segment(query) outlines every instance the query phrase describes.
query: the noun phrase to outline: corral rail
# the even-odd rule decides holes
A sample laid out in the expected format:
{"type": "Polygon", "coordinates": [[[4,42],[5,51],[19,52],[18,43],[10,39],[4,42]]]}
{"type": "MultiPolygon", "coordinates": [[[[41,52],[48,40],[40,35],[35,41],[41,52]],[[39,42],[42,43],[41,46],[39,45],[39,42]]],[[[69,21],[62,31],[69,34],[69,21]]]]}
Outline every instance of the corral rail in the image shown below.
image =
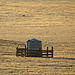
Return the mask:
{"type": "Polygon", "coordinates": [[[25,48],[18,48],[17,46],[16,51],[16,56],[24,56],[28,57],[28,54],[30,51],[34,54],[35,54],[35,55],[33,55],[31,55],[35,57],[35,56],[37,54],[34,53],[36,51],[37,53],[39,52],[43,53],[41,55],[41,57],[53,57],[53,46],[50,51],[49,49],[48,51],[48,47],[47,46],[47,50],[39,50],[41,49],[37,50],[28,50],[25,46],[25,48]]]}

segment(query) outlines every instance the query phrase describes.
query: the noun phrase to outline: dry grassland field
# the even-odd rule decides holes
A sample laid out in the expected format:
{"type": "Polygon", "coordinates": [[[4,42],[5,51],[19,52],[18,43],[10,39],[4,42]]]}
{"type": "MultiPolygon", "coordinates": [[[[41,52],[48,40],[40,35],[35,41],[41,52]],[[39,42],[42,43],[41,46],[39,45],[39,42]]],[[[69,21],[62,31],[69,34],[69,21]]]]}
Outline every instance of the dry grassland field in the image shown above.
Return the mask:
{"type": "Polygon", "coordinates": [[[0,0],[0,75],[75,75],[75,0],[0,0]],[[42,40],[42,46],[44,50],[48,46],[50,50],[53,45],[54,49],[54,56],[53,58],[37,57],[16,57],[16,48],[20,43],[22,48],[23,44],[25,44],[27,40],[32,39],[32,38],[36,38],[37,39],[42,40]]]}

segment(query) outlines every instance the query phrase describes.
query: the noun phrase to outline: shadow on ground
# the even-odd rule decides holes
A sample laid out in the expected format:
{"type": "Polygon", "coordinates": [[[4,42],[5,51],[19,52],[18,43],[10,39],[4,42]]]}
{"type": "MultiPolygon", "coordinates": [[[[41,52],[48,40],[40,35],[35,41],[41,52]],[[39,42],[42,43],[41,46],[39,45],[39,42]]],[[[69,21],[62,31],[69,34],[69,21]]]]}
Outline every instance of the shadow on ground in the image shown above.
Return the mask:
{"type": "MultiPolygon", "coordinates": [[[[71,60],[75,60],[75,58],[71,58],[59,57],[54,57],[52,58],[54,59],[66,59],[71,60]]],[[[43,57],[41,58],[51,58],[53,57],[43,57]]]]}
{"type": "Polygon", "coordinates": [[[71,60],[75,60],[75,58],[71,58],[59,57],[55,57],[52,59],[66,59],[71,60]]]}

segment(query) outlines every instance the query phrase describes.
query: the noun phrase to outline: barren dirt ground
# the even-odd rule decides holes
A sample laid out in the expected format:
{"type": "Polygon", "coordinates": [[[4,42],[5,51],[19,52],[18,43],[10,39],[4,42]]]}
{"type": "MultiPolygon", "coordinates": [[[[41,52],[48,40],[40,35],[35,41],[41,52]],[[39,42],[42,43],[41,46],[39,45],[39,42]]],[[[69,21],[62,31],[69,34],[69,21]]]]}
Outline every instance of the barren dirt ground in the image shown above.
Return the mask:
{"type": "Polygon", "coordinates": [[[0,75],[75,75],[75,1],[73,0],[36,0],[0,0],[0,75]],[[36,38],[37,39],[42,40],[42,45],[45,50],[48,45],[49,49],[53,46],[54,48],[54,56],[53,58],[35,57],[16,57],[16,48],[20,43],[22,47],[24,43],[25,44],[27,40],[32,39],[32,38],[36,38]]]}

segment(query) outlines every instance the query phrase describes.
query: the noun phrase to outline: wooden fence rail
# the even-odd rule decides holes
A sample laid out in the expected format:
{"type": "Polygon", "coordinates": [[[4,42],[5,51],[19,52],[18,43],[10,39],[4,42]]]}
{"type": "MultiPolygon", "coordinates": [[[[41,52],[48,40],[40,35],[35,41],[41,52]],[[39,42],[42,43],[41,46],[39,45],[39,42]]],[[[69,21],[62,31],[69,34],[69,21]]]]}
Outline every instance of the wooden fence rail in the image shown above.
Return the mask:
{"type": "Polygon", "coordinates": [[[45,56],[48,57],[53,57],[53,46],[51,50],[50,49],[49,51],[47,46],[47,50],[29,50],[25,47],[26,48],[18,48],[17,46],[16,51],[16,56],[24,56],[28,57],[28,53],[31,51],[31,53],[35,54],[35,52],[39,53],[40,52],[43,54],[40,56],[45,57],[45,56]]]}

